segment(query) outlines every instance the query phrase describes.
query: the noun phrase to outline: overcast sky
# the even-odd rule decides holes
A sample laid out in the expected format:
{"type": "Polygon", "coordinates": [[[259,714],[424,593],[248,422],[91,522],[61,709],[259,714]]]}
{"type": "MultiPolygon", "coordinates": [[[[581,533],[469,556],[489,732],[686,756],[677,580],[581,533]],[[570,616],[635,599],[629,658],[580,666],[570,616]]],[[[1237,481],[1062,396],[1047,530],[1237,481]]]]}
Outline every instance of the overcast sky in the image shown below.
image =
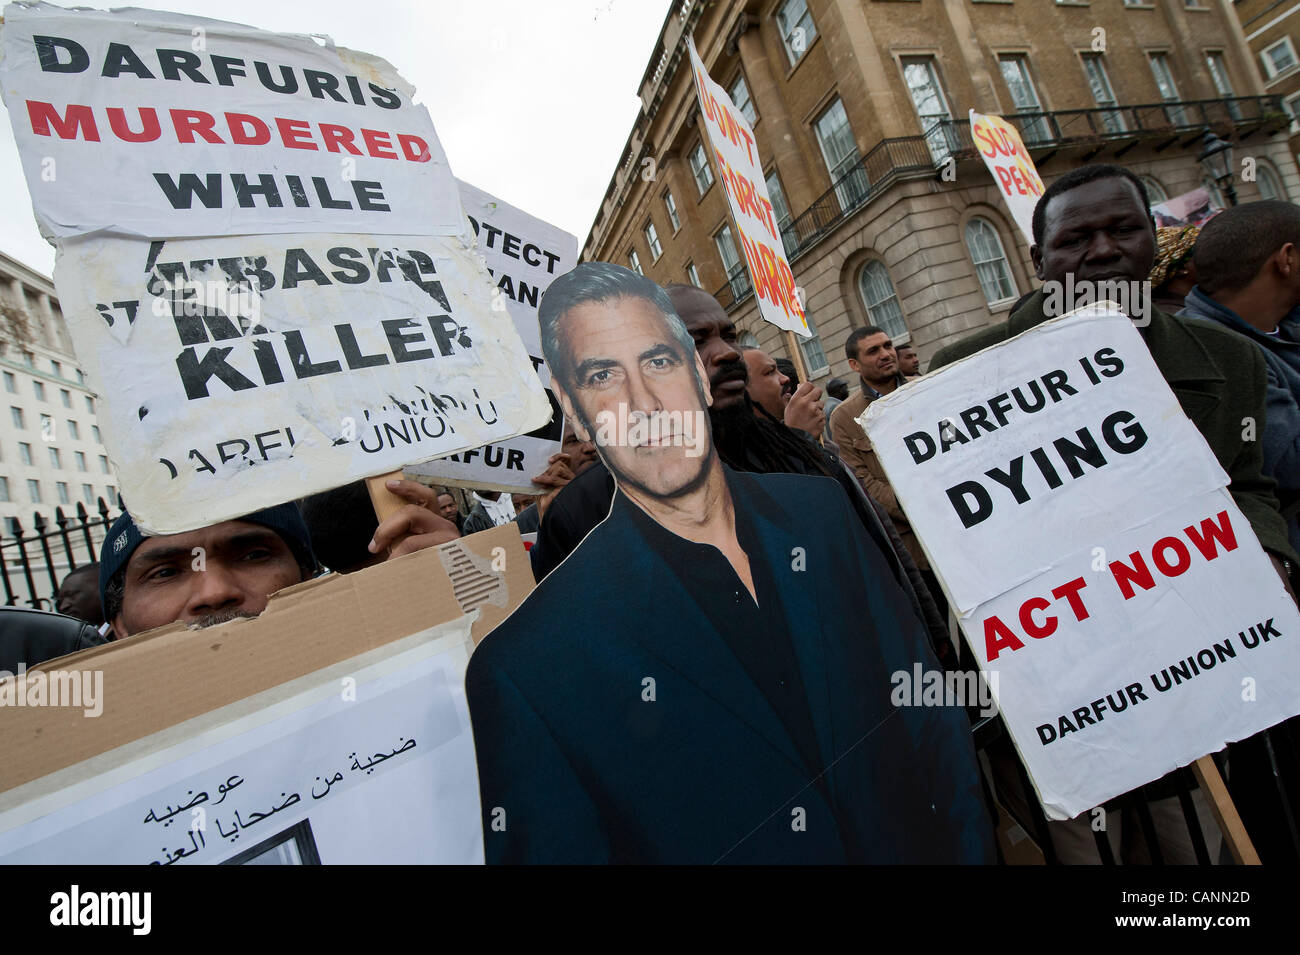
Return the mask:
{"type": "MultiPolygon", "coordinates": [[[[393,64],[428,109],[455,175],[584,240],[639,108],[638,87],[672,0],[227,0],[164,0],[147,6],[249,24],[270,31],[329,34],[336,44],[381,56],[393,64]]],[[[0,108],[0,250],[49,275],[55,254],[37,230],[7,111],[0,108]]],[[[62,6],[124,7],[96,0],[68,1],[62,6]]]]}

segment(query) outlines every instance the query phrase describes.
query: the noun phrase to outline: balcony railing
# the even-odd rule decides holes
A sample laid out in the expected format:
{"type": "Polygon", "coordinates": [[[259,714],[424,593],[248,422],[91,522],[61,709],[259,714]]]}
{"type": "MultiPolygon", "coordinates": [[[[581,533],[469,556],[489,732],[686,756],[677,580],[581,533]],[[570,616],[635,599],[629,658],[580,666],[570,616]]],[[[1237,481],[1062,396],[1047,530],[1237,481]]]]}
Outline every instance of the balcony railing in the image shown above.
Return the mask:
{"type": "MultiPolygon", "coordinates": [[[[1095,144],[1099,150],[1108,144],[1123,143],[1116,155],[1141,139],[1167,138],[1171,143],[1184,135],[1196,136],[1209,129],[1222,135],[1238,128],[1251,130],[1268,123],[1290,123],[1279,96],[1259,96],[1011,114],[1003,117],[1017,128],[1035,160],[1062,147],[1095,144]]],[[[934,124],[922,135],[882,140],[832,184],[828,189],[782,231],[787,254],[792,263],[845,220],[878,197],[899,179],[931,176],[949,158],[959,161],[976,157],[968,120],[944,120],[934,124]]],[[[752,294],[752,286],[743,265],[714,296],[729,310],[752,294]]]]}

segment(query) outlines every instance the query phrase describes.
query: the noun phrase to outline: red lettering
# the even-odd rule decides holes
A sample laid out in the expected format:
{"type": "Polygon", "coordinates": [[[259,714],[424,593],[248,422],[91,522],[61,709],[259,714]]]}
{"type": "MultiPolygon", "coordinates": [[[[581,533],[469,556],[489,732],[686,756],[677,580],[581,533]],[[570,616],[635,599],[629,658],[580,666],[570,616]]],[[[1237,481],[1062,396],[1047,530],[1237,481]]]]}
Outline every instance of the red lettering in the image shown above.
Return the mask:
{"type": "Polygon", "coordinates": [[[1110,562],[1109,568],[1126,601],[1135,595],[1133,584],[1137,583],[1144,590],[1151,590],[1155,585],[1154,579],[1144,560],[1139,552],[1134,552],[1129,555],[1129,559],[1133,566],[1126,565],[1121,561],[1110,562]]]}
{"type": "Polygon", "coordinates": [[[430,147],[422,138],[409,134],[398,134],[397,139],[406,159],[416,162],[428,162],[432,159],[430,147]]]}
{"type": "Polygon", "coordinates": [[[138,109],[142,122],[142,131],[138,134],[131,131],[127,123],[124,109],[117,107],[110,107],[106,110],[112,132],[121,140],[127,142],[150,142],[156,140],[160,137],[160,126],[156,111],[152,108],[142,107],[138,109]]]}
{"type": "Polygon", "coordinates": [[[986,660],[990,663],[997,659],[1001,651],[1005,650],[1012,651],[1023,648],[1024,643],[994,614],[985,620],[984,626],[986,645],[986,660]]]}
{"type": "Polygon", "coordinates": [[[1183,530],[1193,544],[1208,562],[1218,556],[1218,545],[1222,544],[1225,552],[1235,550],[1238,544],[1227,511],[1223,510],[1215,517],[1202,520],[1199,534],[1195,527],[1188,527],[1183,530]]]}
{"type": "Polygon", "coordinates": [[[318,150],[318,146],[310,139],[310,125],[306,121],[285,119],[277,117],[275,121],[284,145],[289,148],[312,150],[318,150]]]}
{"type": "Polygon", "coordinates": [[[1166,537],[1157,541],[1152,550],[1153,560],[1159,570],[1167,577],[1177,577],[1189,569],[1191,560],[1189,551],[1182,541],[1173,537],[1166,537]],[[1169,562],[1166,558],[1166,552],[1171,550],[1175,553],[1176,562],[1169,562]]]}
{"type": "Polygon", "coordinates": [[[90,106],[71,104],[67,107],[65,115],[61,117],[55,108],[49,103],[27,100],[26,104],[33,133],[37,135],[50,136],[52,127],[56,136],[62,139],[77,139],[79,131],[86,141],[99,142],[100,138],[90,106]]]}
{"type": "Polygon", "coordinates": [[[1009,171],[1003,167],[994,167],[994,170],[1001,184],[1002,189],[1007,196],[1011,195],[1013,185],[1009,171]]]}
{"type": "Polygon", "coordinates": [[[271,134],[269,126],[261,119],[253,115],[227,112],[225,118],[230,132],[231,142],[235,144],[248,145],[264,145],[270,142],[271,134]],[[246,132],[247,127],[252,132],[246,132]]]}
{"type": "Polygon", "coordinates": [[[1009,171],[1012,180],[1016,187],[1018,192],[1022,195],[1028,195],[1029,193],[1024,180],[1019,169],[1013,166],[1009,171]]]}
{"type": "Polygon", "coordinates": [[[389,133],[370,129],[362,128],[361,132],[368,151],[371,156],[379,158],[399,159],[398,155],[393,151],[389,133]]]}
{"type": "Polygon", "coordinates": [[[1040,625],[1035,622],[1032,615],[1035,610],[1041,611],[1045,610],[1050,606],[1050,602],[1040,597],[1034,597],[1024,602],[1019,611],[1019,620],[1024,630],[1030,637],[1038,639],[1046,638],[1056,631],[1058,624],[1058,618],[1053,615],[1045,618],[1044,624],[1040,625]]]}
{"type": "Polygon", "coordinates": [[[354,155],[362,155],[362,151],[354,145],[354,132],[349,128],[332,124],[320,123],[320,130],[327,151],[334,152],[345,151],[354,155]]]}
{"type": "Polygon", "coordinates": [[[206,142],[214,144],[224,144],[224,140],[214,131],[215,117],[204,111],[180,109],[170,109],[170,113],[178,142],[183,144],[194,143],[194,134],[198,135],[206,142]]]}
{"type": "Polygon", "coordinates": [[[985,126],[977,124],[974,128],[973,133],[975,139],[988,146],[988,149],[980,148],[981,154],[988,158],[994,157],[997,153],[997,149],[996,142],[992,139],[991,131],[985,126]]]}
{"type": "Polygon", "coordinates": [[[1054,599],[1066,598],[1078,622],[1089,618],[1090,614],[1077,593],[1087,585],[1083,577],[1079,577],[1055,589],[1051,592],[1054,599]]]}

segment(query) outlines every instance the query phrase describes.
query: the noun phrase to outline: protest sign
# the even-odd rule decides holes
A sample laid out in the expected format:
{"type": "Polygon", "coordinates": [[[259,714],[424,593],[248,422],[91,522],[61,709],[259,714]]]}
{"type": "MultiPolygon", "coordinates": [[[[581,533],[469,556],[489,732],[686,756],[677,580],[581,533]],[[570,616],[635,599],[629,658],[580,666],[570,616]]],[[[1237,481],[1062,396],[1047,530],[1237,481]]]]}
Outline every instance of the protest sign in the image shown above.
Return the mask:
{"type": "Polygon", "coordinates": [[[177,625],[46,663],[42,668],[0,681],[6,735],[0,742],[0,863],[281,863],[481,862],[483,858],[475,752],[462,685],[472,637],[481,638],[516,607],[533,587],[528,561],[515,528],[502,527],[347,575],[315,580],[275,595],[261,616],[194,632],[177,625]],[[98,715],[37,699],[33,686],[95,675],[102,690],[98,715]]]}
{"type": "Polygon", "coordinates": [[[56,261],[55,280],[81,365],[106,402],[99,415],[107,446],[135,521],[154,533],[173,533],[244,515],[254,510],[418,461],[531,432],[547,423],[550,405],[507,313],[492,309],[492,289],[481,262],[459,238],[325,235],[223,237],[156,242],[119,238],[64,242],[56,261]]]}
{"type": "Polygon", "coordinates": [[[976,113],[972,108],[969,113],[972,137],[976,147],[993,177],[1012,215],[1028,243],[1033,245],[1032,220],[1033,210],[1044,189],[1043,183],[1016,127],[998,115],[976,113]]]}
{"type": "Polygon", "coordinates": [[[1199,187],[1151,206],[1152,216],[1158,227],[1202,226],[1222,210],[1216,203],[1204,187],[1199,187]]]}
{"type": "Polygon", "coordinates": [[[752,128],[722,87],[712,81],[699,57],[692,39],[687,38],[701,118],[725,193],[754,288],[761,316],[781,329],[807,337],[811,335],[770,200],[752,128]]]}
{"type": "Polygon", "coordinates": [[[47,237],[63,238],[97,231],[150,238],[300,232],[458,235],[464,227],[454,181],[426,109],[412,101],[413,91],[385,61],[305,36],[276,34],[221,21],[146,10],[67,10],[42,3],[6,7],[0,80],[40,228],[47,237]]]}
{"type": "Polygon", "coordinates": [[[1041,325],[878,400],[859,418],[959,618],[968,643],[995,692],[998,705],[1049,817],[1069,818],[1300,712],[1293,688],[1300,679],[1300,614],[1227,490],[1228,477],[1168,386],[1131,320],[1107,303],[1041,325]]]}
{"type": "Polygon", "coordinates": [[[444,485],[511,492],[538,493],[530,478],[546,470],[550,456],[561,451],[562,413],[550,389],[550,373],[542,355],[536,306],[552,281],[577,265],[577,238],[504,202],[467,183],[460,182],[461,200],[477,239],[476,250],[483,256],[497,291],[494,307],[504,305],[551,403],[552,421],[527,435],[405,468],[407,474],[444,485]]]}

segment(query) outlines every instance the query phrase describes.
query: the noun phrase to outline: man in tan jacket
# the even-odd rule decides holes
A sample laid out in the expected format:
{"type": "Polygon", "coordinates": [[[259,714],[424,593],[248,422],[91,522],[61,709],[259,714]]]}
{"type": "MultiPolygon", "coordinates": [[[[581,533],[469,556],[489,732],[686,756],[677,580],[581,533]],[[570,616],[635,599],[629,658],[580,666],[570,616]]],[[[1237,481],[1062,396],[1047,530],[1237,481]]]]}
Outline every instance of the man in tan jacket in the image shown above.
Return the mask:
{"type": "Polygon", "coordinates": [[[887,333],[874,326],[855,328],[846,340],[845,349],[850,368],[860,376],[860,387],[834,409],[830,417],[831,438],[838,445],[841,458],[863,482],[869,494],[887,510],[904,544],[927,580],[937,600],[942,594],[932,576],[925,556],[865,433],[856,420],[873,400],[893,392],[909,380],[901,373],[895,349],[887,333]]]}

